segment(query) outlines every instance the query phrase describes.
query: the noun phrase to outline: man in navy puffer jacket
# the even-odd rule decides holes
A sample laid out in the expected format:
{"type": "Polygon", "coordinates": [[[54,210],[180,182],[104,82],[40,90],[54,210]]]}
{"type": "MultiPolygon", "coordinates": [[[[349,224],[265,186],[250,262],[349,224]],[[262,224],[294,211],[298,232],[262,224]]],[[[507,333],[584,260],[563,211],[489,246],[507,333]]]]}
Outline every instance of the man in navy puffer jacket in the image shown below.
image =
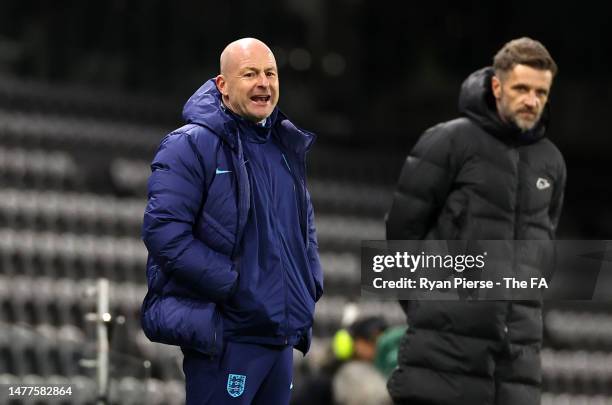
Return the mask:
{"type": "Polygon", "coordinates": [[[292,382],[292,352],[294,346],[305,354],[309,349],[315,304],[323,292],[322,272],[319,259],[313,211],[305,180],[305,155],[314,140],[314,135],[296,127],[276,107],[279,95],[278,73],[274,56],[265,44],[255,39],[245,38],[229,44],[221,55],[220,75],[204,84],[186,103],[183,114],[187,124],[164,138],[151,165],[152,173],[148,185],[148,204],[145,212],[142,236],[149,253],[147,268],[148,292],[142,307],[142,323],[146,336],[153,341],[181,346],[184,356],[187,404],[288,404],[292,382]]]}

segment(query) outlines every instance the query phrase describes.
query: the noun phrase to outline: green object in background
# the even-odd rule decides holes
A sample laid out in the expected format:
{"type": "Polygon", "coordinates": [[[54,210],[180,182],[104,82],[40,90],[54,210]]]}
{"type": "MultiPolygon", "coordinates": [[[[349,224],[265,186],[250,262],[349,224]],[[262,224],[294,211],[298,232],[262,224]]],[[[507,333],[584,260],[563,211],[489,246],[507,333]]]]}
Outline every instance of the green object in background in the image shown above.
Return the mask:
{"type": "Polygon", "coordinates": [[[353,354],[354,347],[353,346],[353,340],[349,332],[345,329],[340,329],[334,336],[332,344],[333,351],[337,359],[342,360],[346,360],[350,359],[353,354]]]}
{"type": "Polygon", "coordinates": [[[388,329],[378,338],[377,343],[376,355],[374,362],[375,367],[386,377],[388,377],[397,365],[397,358],[399,346],[401,338],[405,335],[407,328],[408,327],[403,326],[399,327],[393,327],[388,329]]]}

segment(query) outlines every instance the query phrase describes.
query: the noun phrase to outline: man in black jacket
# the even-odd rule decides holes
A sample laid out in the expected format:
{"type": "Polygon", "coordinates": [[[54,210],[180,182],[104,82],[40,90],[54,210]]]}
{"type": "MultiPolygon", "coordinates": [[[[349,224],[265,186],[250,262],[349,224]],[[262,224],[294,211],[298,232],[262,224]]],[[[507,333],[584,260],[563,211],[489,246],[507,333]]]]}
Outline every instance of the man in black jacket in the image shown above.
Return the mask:
{"type": "MultiPolygon", "coordinates": [[[[552,82],[557,70],[556,64],[541,43],[528,38],[520,38],[507,43],[495,56],[493,66],[476,71],[463,82],[459,102],[460,118],[434,126],[424,133],[408,157],[402,170],[387,221],[387,240],[447,239],[474,240],[553,240],[561,211],[566,174],[565,164],[559,150],[545,136],[548,120],[547,103],[552,82]]],[[[389,392],[397,404],[429,404],[528,405],[540,403],[541,369],[539,355],[542,337],[541,301],[463,301],[455,302],[421,301],[401,302],[410,324],[400,346],[398,364],[388,383],[389,392]]]]}

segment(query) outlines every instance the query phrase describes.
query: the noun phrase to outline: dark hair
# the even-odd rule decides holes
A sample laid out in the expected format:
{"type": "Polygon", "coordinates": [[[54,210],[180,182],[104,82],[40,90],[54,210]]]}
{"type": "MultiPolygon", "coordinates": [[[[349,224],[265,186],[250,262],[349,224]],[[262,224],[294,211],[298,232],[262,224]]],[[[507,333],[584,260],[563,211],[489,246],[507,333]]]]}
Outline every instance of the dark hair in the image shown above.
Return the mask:
{"type": "Polygon", "coordinates": [[[508,42],[498,51],[493,60],[493,67],[496,74],[508,72],[513,69],[515,65],[519,64],[526,65],[539,70],[550,70],[554,78],[555,74],[556,75],[558,68],[548,51],[540,42],[527,37],[522,37],[508,42]]]}
{"type": "Polygon", "coordinates": [[[385,319],[379,316],[370,316],[356,320],[353,324],[349,326],[349,332],[354,339],[360,338],[366,340],[370,341],[374,341],[380,333],[384,332],[388,325],[385,319]]]}

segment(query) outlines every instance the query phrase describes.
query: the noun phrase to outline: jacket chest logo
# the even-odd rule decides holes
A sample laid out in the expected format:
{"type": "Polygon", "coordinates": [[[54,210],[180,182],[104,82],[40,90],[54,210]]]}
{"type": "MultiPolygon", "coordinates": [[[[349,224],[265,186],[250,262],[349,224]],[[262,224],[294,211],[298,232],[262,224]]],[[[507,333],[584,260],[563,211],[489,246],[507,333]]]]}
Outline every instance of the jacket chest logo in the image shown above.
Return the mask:
{"type": "Polygon", "coordinates": [[[548,188],[552,185],[550,183],[547,179],[540,177],[539,177],[536,182],[536,186],[538,190],[543,190],[548,188]]]}

